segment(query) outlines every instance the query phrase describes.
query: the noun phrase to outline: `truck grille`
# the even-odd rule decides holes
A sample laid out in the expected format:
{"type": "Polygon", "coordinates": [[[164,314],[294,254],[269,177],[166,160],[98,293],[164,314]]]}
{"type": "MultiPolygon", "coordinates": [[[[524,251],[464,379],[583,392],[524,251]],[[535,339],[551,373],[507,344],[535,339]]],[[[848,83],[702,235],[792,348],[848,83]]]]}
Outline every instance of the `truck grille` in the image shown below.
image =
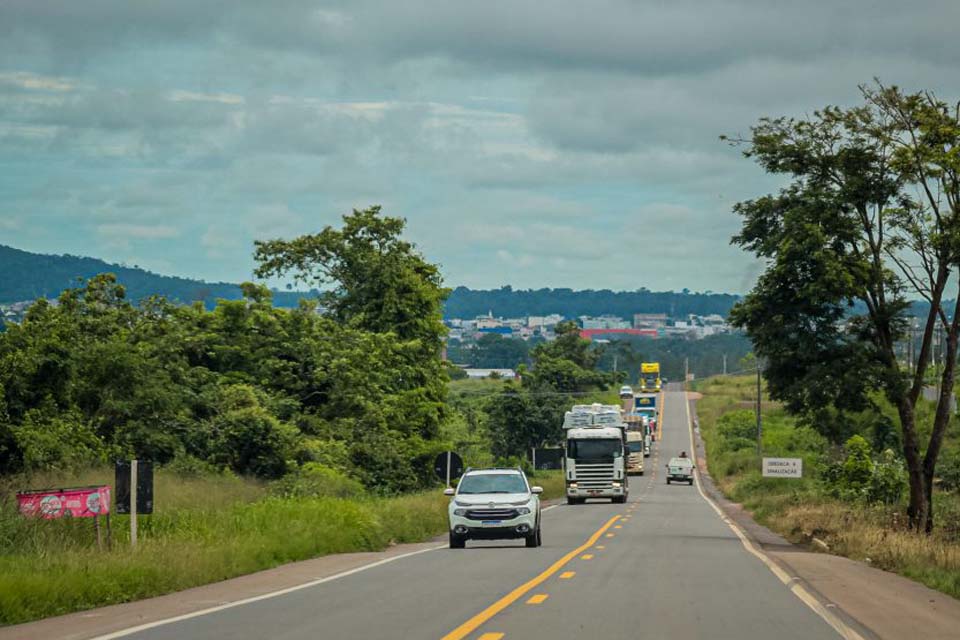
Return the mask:
{"type": "Polygon", "coordinates": [[[579,487],[585,489],[608,489],[612,487],[612,482],[614,474],[614,464],[585,464],[577,463],[575,469],[576,481],[579,487]]]}
{"type": "Polygon", "coordinates": [[[467,511],[466,518],[473,520],[507,520],[512,519],[518,516],[517,510],[513,508],[486,508],[482,509],[471,509],[467,511]]]}

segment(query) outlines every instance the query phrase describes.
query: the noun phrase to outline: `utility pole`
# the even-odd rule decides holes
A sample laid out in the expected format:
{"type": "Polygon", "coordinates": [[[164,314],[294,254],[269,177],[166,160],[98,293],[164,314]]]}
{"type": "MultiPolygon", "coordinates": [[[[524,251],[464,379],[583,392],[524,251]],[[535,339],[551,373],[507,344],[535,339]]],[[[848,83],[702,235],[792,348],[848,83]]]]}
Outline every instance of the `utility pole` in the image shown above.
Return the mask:
{"type": "Polygon", "coordinates": [[[762,455],[762,423],[761,400],[761,372],[760,359],[757,360],[756,381],[756,411],[757,433],[757,449],[758,457],[762,455]]]}
{"type": "Polygon", "coordinates": [[[727,375],[727,354],[723,353],[723,375],[727,375]]]}
{"type": "Polygon", "coordinates": [[[684,383],[685,385],[689,378],[689,358],[685,358],[685,369],[684,383]]]}

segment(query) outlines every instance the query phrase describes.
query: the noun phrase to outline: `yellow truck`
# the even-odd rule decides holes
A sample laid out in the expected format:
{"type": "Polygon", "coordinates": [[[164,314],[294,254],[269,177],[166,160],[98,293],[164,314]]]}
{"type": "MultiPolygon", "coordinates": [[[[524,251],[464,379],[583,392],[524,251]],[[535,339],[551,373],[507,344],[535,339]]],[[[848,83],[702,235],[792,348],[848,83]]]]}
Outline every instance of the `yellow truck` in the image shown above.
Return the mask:
{"type": "Polygon", "coordinates": [[[661,388],[660,367],[659,363],[641,363],[640,382],[641,392],[659,392],[661,388]]]}

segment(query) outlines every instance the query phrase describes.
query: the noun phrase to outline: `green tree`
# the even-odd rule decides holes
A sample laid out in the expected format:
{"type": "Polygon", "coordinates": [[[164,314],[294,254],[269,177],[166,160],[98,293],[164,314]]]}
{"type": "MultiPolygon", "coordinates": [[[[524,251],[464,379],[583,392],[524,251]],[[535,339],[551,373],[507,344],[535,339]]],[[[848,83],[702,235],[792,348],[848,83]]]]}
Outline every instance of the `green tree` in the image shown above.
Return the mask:
{"type": "Polygon", "coordinates": [[[829,107],[806,119],[762,119],[748,139],[735,141],[768,172],[790,176],[790,183],[777,194],[739,203],[735,209],[743,219],[742,230],[733,241],[769,263],[754,289],[730,314],[734,322],[746,328],[765,366],[770,392],[794,410],[813,412],[831,406],[851,410],[863,409],[869,389],[879,388],[897,409],[910,487],[909,520],[915,529],[933,530],[932,492],[935,467],[947,425],[960,331],[960,291],[951,310],[945,304],[947,286],[960,270],[960,113],[928,93],[909,94],[879,85],[863,89],[864,105],[848,109],[829,107]],[[916,420],[916,405],[922,389],[937,325],[947,335],[947,355],[941,378],[942,389],[931,433],[923,455],[916,420]],[[922,319],[918,360],[905,368],[898,360],[898,344],[904,337],[908,294],[920,295],[929,305],[922,319]],[[854,300],[863,306],[865,313],[853,313],[854,300]]]}
{"type": "Polygon", "coordinates": [[[255,274],[262,278],[292,275],[296,280],[325,289],[321,303],[337,320],[373,332],[394,333],[402,340],[418,340],[430,353],[439,353],[445,331],[442,321],[441,304],[449,292],[442,285],[442,277],[437,266],[426,261],[415,249],[414,245],[401,238],[406,220],[381,215],[379,205],[343,216],[343,228],[325,227],[320,233],[302,236],[292,240],[256,241],[255,258],[259,264],[255,274]]]}

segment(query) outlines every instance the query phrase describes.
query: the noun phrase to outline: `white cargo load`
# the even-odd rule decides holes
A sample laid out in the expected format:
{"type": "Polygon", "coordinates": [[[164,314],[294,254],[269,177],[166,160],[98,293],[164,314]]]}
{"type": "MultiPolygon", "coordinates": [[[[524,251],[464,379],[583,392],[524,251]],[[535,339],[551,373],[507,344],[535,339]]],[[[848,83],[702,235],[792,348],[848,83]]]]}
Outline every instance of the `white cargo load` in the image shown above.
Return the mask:
{"type": "Polygon", "coordinates": [[[590,405],[574,405],[572,409],[566,412],[564,418],[564,429],[600,426],[623,426],[624,422],[620,407],[616,405],[604,405],[597,403],[590,405]]]}

